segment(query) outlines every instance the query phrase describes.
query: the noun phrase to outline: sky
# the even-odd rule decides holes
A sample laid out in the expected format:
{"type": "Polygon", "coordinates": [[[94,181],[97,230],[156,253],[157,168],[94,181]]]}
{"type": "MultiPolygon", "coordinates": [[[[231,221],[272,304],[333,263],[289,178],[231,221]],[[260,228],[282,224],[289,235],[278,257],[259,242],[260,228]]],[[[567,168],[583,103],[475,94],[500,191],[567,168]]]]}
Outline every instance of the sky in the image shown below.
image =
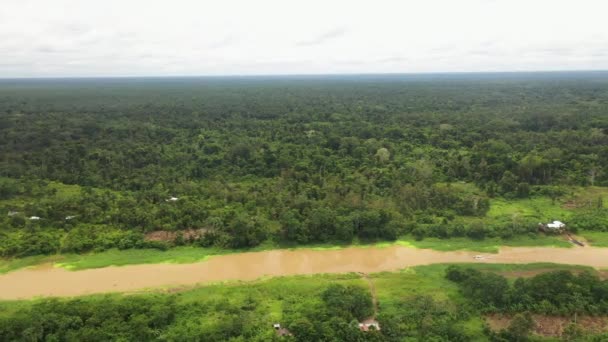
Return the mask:
{"type": "Polygon", "coordinates": [[[197,0],[0,0],[0,78],[27,77],[83,77],[311,74],[536,71],[553,70],[608,70],[608,1],[602,0],[350,0],[197,0]]]}

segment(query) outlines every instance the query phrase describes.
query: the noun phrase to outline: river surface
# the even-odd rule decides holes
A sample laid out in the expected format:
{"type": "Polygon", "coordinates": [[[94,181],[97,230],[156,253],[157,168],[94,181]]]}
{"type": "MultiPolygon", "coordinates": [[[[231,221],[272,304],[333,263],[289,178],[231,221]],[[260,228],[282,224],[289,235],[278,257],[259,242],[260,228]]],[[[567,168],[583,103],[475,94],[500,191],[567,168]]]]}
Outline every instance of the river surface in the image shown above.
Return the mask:
{"type": "Polygon", "coordinates": [[[149,264],[71,271],[50,265],[23,269],[0,275],[0,299],[22,299],[40,296],[76,296],[96,293],[132,291],[156,287],[171,287],[232,280],[252,280],[266,276],[281,276],[305,274],[360,272],[370,273],[384,271],[392,271],[412,266],[454,262],[499,263],[521,263],[548,262],[591,266],[595,268],[608,268],[608,248],[596,248],[590,247],[576,248],[504,247],[496,254],[482,254],[478,252],[460,251],[443,252],[439,251],[394,246],[386,248],[353,248],[319,251],[301,249],[297,250],[278,250],[225,255],[213,257],[206,261],[188,264],[149,264]],[[483,255],[483,259],[476,259],[475,255],[483,255]]]}

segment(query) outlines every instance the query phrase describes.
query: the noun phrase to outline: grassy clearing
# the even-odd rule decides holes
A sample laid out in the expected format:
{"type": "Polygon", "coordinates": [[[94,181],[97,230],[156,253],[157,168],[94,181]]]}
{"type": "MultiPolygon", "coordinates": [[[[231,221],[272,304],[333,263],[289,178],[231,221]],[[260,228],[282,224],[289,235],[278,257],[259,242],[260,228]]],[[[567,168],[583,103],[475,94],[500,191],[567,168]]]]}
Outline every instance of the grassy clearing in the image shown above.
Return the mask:
{"type": "Polygon", "coordinates": [[[575,207],[595,207],[597,203],[598,198],[601,197],[604,199],[603,204],[603,208],[608,208],[608,187],[600,187],[595,186],[591,187],[572,187],[573,194],[571,196],[567,197],[565,202],[575,207]]]}
{"type": "MultiPolygon", "coordinates": [[[[608,199],[608,187],[594,187],[568,187],[569,194],[553,201],[548,197],[542,197],[538,196],[526,199],[515,199],[493,198],[490,204],[490,208],[486,218],[491,220],[503,217],[509,217],[518,216],[537,219],[543,222],[553,220],[562,220],[567,221],[578,208],[593,207],[595,206],[599,197],[608,199]]],[[[608,209],[608,200],[603,200],[603,206],[608,209]]]]}
{"type": "Polygon", "coordinates": [[[491,200],[490,209],[486,216],[490,219],[496,219],[502,217],[509,217],[518,216],[528,218],[537,219],[543,222],[554,220],[566,220],[572,215],[572,211],[567,209],[563,208],[561,202],[557,201],[553,201],[547,197],[534,197],[527,199],[520,199],[508,200],[497,198],[491,200]]]}
{"type": "Polygon", "coordinates": [[[378,301],[382,310],[389,312],[398,308],[397,304],[402,298],[420,295],[429,295],[440,300],[445,300],[459,297],[456,285],[448,281],[443,278],[444,272],[446,265],[428,265],[430,266],[413,267],[404,269],[399,272],[385,272],[372,274],[371,277],[375,285],[378,301]]]}

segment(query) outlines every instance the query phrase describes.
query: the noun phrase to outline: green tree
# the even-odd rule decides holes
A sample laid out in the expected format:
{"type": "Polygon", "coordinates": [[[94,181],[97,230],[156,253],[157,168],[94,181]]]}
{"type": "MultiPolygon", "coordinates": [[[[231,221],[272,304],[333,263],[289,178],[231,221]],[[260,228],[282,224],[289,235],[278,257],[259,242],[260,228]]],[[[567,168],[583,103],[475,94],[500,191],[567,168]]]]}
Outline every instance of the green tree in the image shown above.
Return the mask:
{"type": "Polygon", "coordinates": [[[574,342],[583,340],[585,333],[584,335],[584,330],[577,324],[573,322],[570,322],[564,329],[561,338],[563,341],[574,342]]]}
{"type": "Polygon", "coordinates": [[[534,321],[529,313],[522,314],[520,313],[515,315],[508,326],[507,331],[509,335],[513,341],[527,341],[529,335],[532,331],[535,325],[534,321]]]}

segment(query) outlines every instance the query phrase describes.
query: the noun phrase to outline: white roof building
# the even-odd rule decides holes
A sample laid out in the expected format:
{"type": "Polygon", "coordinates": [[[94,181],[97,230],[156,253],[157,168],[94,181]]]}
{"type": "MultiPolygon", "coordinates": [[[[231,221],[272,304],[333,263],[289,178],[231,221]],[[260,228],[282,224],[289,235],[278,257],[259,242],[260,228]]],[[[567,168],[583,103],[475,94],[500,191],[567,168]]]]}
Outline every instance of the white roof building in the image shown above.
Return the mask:
{"type": "Polygon", "coordinates": [[[565,228],[566,225],[563,222],[559,221],[553,221],[552,223],[548,223],[546,226],[547,228],[556,229],[560,229],[565,228]]]}
{"type": "Polygon", "coordinates": [[[33,220],[40,220],[41,218],[37,216],[32,216],[28,219],[33,220]]]}
{"type": "Polygon", "coordinates": [[[171,197],[165,201],[169,202],[171,202],[169,201],[173,202],[178,200],[178,198],[176,197],[171,197]]]}
{"type": "Polygon", "coordinates": [[[374,320],[367,320],[358,324],[360,330],[365,332],[369,331],[373,329],[376,330],[380,330],[380,326],[378,322],[374,320]]]}

